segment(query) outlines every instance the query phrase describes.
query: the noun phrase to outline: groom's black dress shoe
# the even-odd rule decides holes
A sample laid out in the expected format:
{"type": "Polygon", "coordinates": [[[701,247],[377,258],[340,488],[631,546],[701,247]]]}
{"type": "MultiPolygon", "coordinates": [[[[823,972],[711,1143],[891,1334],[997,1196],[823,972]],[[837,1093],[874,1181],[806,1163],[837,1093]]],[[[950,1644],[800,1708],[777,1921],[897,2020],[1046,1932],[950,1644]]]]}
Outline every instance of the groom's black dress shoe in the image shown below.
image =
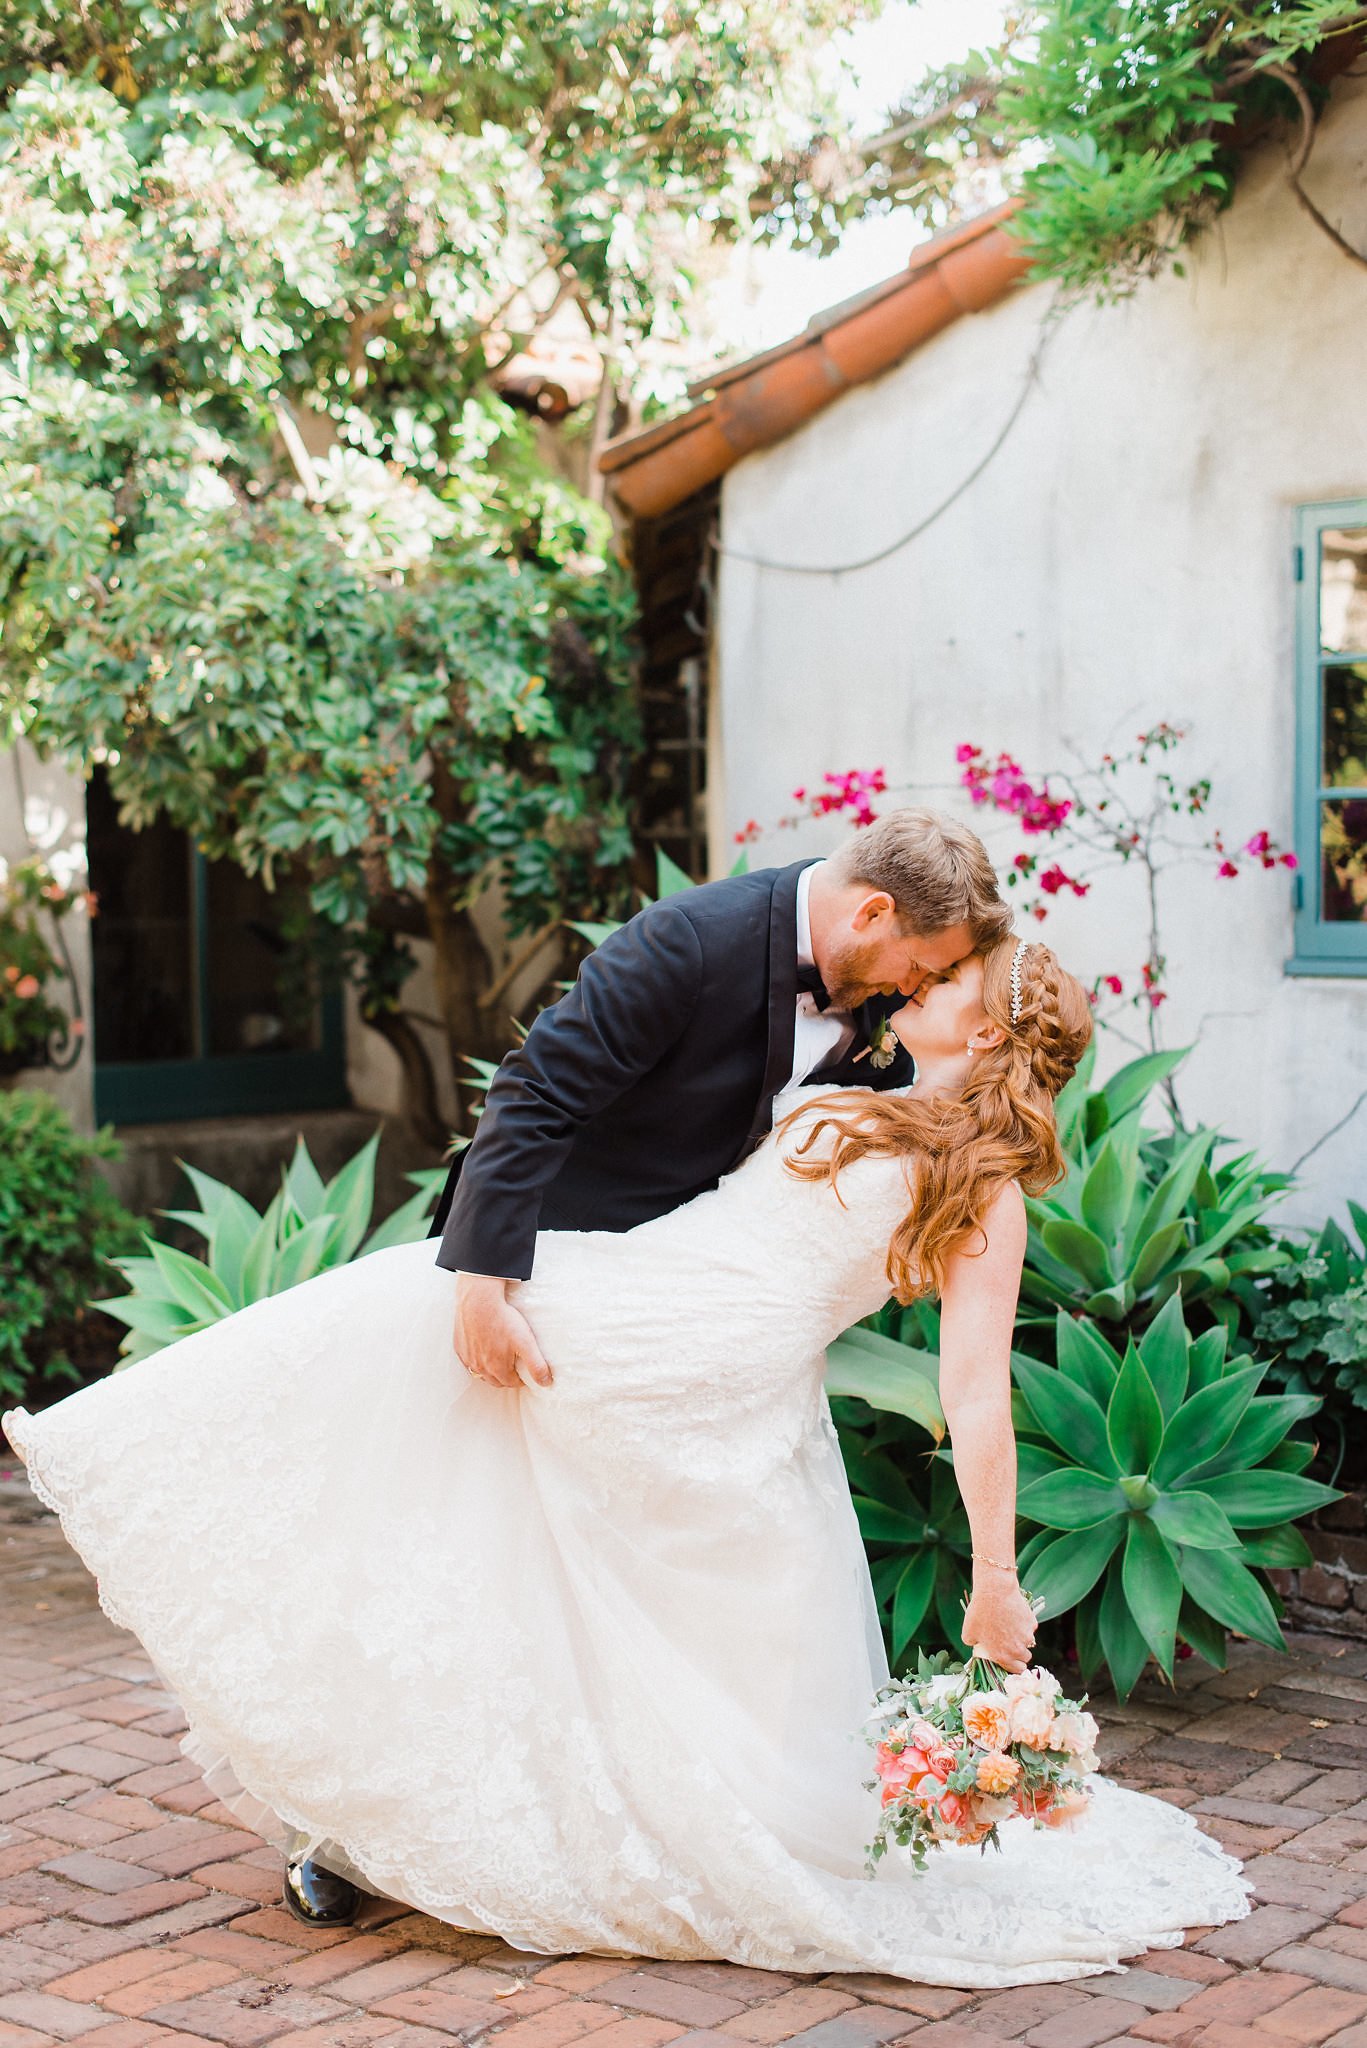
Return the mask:
{"type": "Polygon", "coordinates": [[[286,1865],[282,1896],[284,1905],[301,1921],[311,1926],[343,1926],[351,1924],[356,1917],[363,1895],[358,1887],[309,1859],[286,1865]]]}

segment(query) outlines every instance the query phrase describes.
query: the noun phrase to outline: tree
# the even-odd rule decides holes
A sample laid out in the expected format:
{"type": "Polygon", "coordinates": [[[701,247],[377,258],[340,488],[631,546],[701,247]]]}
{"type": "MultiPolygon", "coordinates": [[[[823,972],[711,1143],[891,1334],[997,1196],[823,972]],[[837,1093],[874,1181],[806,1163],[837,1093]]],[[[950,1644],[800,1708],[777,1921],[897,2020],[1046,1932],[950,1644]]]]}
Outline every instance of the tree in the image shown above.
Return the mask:
{"type": "MultiPolygon", "coordinates": [[[[1350,0],[1258,0],[1235,6],[1212,0],[1045,0],[1010,17],[1002,46],[927,74],[894,107],[882,132],[855,146],[812,153],[792,167],[802,234],[828,244],[852,216],[901,205],[936,227],[1014,191],[1023,199],[1017,228],[1041,276],[1057,278],[1069,293],[1122,294],[1175,258],[1182,247],[1231,197],[1241,149],[1291,123],[1287,173],[1298,201],[1316,228],[1353,262],[1367,262],[1318,207],[1304,179],[1330,80],[1359,54],[1367,27],[1367,7],[1350,0]]],[[[784,221],[794,208],[775,187],[775,220],[784,221]]]]}
{"type": "Polygon", "coordinates": [[[860,0],[493,0],[396,0],[396,4],[117,0],[74,11],[0,0],[0,695],[13,729],[86,765],[103,762],[128,824],[166,815],[215,856],[305,889],[313,942],[362,975],[364,1011],[405,1059],[413,1119],[435,1135],[433,1078],[400,1002],[412,936],[431,936],[451,1056],[490,1050],[489,964],[469,911],[497,882],[514,932],[628,907],[628,769],[637,737],[631,666],[632,595],[601,510],[573,486],[617,412],[663,388],[684,344],[691,270],[712,243],[748,222],[752,191],[817,117],[812,50],[860,11],[860,0]],[[559,436],[500,397],[497,380],[569,309],[603,366],[593,418],[559,436]]]}

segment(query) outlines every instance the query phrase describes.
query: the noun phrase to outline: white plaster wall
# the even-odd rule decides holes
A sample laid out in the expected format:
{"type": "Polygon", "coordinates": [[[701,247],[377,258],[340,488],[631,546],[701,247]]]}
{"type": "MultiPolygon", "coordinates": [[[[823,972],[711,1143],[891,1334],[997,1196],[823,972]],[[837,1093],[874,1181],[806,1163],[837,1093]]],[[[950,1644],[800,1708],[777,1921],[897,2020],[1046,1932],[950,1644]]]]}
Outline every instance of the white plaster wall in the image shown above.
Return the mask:
{"type": "MultiPolygon", "coordinates": [[[[86,878],[84,782],[60,761],[40,762],[26,742],[0,747],[0,871],[36,853],[47,859],[60,879],[82,885],[86,878]]],[[[48,1068],[27,1070],[19,1085],[42,1086],[57,1097],[80,1130],[93,1130],[93,1056],[91,1035],[87,1031],[72,1067],[61,1072],[48,1068]]],[[[90,934],[85,906],[79,904],[66,916],[62,927],[76,974],[81,1009],[88,1022],[91,1010],[90,934]]],[[[54,998],[70,1011],[70,991],[65,983],[54,984],[54,998]]]]}
{"type": "MultiPolygon", "coordinates": [[[[1367,280],[1311,226],[1285,187],[1281,148],[1271,146],[1246,166],[1236,203],[1191,253],[1186,279],[1166,274],[1118,305],[1075,307],[1053,330],[1021,416],[983,473],[923,535],[874,568],[841,575],[798,576],[724,557],[719,612],[720,757],[714,762],[714,872],[730,865],[736,828],[790,811],[789,792],[829,768],[876,765],[970,816],[955,787],[954,745],[963,738],[1014,752],[1028,768],[1063,763],[1069,744],[1094,755],[1166,717],[1193,730],[1177,764],[1216,783],[1212,814],[1237,839],[1264,825],[1289,844],[1293,808],[1292,509],[1302,502],[1367,494],[1367,280]]],[[[853,391],[780,446],[748,458],[725,480],[724,545],[782,562],[841,564],[875,552],[935,510],[982,459],[1015,405],[1052,302],[1046,287],[1030,287],[985,314],[964,319],[875,384],[853,391]]],[[[1290,979],[1291,885],[1285,870],[1218,882],[1209,860],[1167,879],[1164,924],[1173,994],[1164,1020],[1171,1045],[1199,1038],[1186,1070],[1182,1104],[1288,1166],[1367,1089],[1367,980],[1290,979]]],[[[1341,85],[1307,182],[1353,243],[1367,249],[1367,89],[1341,85]]],[[[1143,957],[1137,902],[1110,878],[1051,919],[1042,933],[1085,975],[1143,957]]],[[[1313,1218],[1351,1194],[1367,1200],[1367,1106],[1308,1162],[1293,1212],[1313,1218]]],[[[752,848],[754,862],[828,849],[837,833],[812,824],[752,848]]],[[[1003,854],[1020,842],[988,832],[1003,854]]]]}

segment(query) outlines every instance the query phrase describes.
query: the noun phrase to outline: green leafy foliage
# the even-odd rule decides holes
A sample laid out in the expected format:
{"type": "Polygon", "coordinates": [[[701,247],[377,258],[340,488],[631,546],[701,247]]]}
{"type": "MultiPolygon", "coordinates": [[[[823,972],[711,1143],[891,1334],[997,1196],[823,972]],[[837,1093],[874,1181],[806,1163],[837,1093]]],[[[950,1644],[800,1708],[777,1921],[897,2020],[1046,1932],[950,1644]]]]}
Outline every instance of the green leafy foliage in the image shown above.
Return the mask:
{"type": "Polygon", "coordinates": [[[0,876],[0,1048],[0,1072],[46,1063],[50,1041],[65,1043],[71,1033],[71,1020],[52,985],[68,978],[66,963],[54,952],[55,923],[72,909],[81,893],[65,885],[41,857],[35,856],[14,864],[0,876]]]}
{"type": "Polygon", "coordinates": [[[1266,1305],[1254,1333],[1260,1349],[1271,1358],[1270,1376],[1290,1392],[1313,1393],[1323,1400],[1325,1420],[1339,1437],[1338,1465],[1357,1480],[1363,1476],[1360,1415],[1367,1406],[1367,1211],[1352,1201],[1348,1206],[1357,1241],[1330,1219],[1312,1244],[1283,1241],[1287,1262],[1272,1276],[1266,1291],[1266,1305]]]}
{"type": "Polygon", "coordinates": [[[0,0],[0,624],[0,713],[40,748],[105,768],[126,824],[167,816],[215,857],[306,883],[317,942],[362,978],[365,1017],[397,1033],[409,937],[432,940],[450,1053],[494,1051],[504,1031],[476,1002],[492,971],[468,912],[495,885],[512,931],[626,910],[630,773],[639,734],[633,675],[635,598],[603,511],[580,490],[619,400],[647,403],[689,368],[683,339],[694,272],[713,242],[743,228],[760,171],[825,116],[816,52],[824,36],[857,16],[858,0],[760,0],[743,8],[630,0],[550,9],[521,0],[426,0],[398,9],[197,0],[175,9],[115,0],[90,12],[0,0]],[[602,403],[555,438],[507,372],[562,317],[605,367],[602,403]]]}
{"type": "Polygon", "coordinates": [[[129,1292],[95,1303],[128,1327],[121,1348],[123,1365],[146,1356],[242,1308],[365,1254],[422,1238],[446,1175],[440,1168],[408,1174],[418,1190],[377,1227],[371,1228],[378,1133],[329,1181],[323,1182],[301,1136],[279,1190],[262,1214],[228,1185],[181,1161],[200,1206],[165,1212],[204,1240],[204,1257],[195,1257],[144,1232],[145,1254],[112,1260],[129,1284],[129,1292]]]}
{"type": "Polygon", "coordinates": [[[831,1404],[892,1665],[897,1671],[908,1668],[920,1648],[943,1648],[947,1642],[959,1656],[967,1653],[962,1637],[963,1604],[971,1579],[971,1535],[954,1475],[952,1454],[895,1406],[882,1406],[886,1390],[879,1385],[858,1399],[834,1391],[846,1377],[837,1365],[831,1404]]]}
{"type": "Polygon", "coordinates": [[[850,216],[902,205],[933,226],[981,206],[984,183],[1021,194],[1024,204],[1015,226],[1040,275],[1058,279],[1066,293],[1117,297],[1171,261],[1180,270],[1180,249],[1228,203],[1246,143],[1289,123],[1307,150],[1328,77],[1353,58],[1364,22],[1360,8],[1343,0],[1252,0],[1231,7],[1204,0],[1042,0],[1040,5],[1008,11],[1003,43],[915,80],[864,149],[809,164],[802,219],[806,232],[830,247],[850,216]]]}
{"type": "Polygon", "coordinates": [[[1175,1295],[1233,1331],[1262,1311],[1256,1282],[1286,1263],[1287,1254],[1273,1243],[1264,1218],[1289,1181],[1272,1173],[1246,1153],[1219,1160],[1220,1135],[1208,1127],[1156,1134],[1141,1122],[1148,1097],[1185,1056],[1180,1052],[1149,1054],[1129,1063],[1099,1089],[1091,1089],[1092,1049],[1057,1101],[1058,1125],[1068,1168],[1065,1180],[1043,1197],[1027,1199],[1029,1242],[1021,1295],[1028,1316],[1051,1323],[1055,1309],[1086,1314],[1117,1330],[1140,1329],[1175,1295]]]}
{"type": "Polygon", "coordinates": [[[106,1364],[114,1342],[108,1326],[87,1311],[91,1293],[108,1282],[109,1265],[136,1242],[136,1224],[115,1198],[99,1166],[119,1150],[108,1128],[92,1138],[77,1133],[59,1103],[44,1091],[15,1089],[0,1092],[0,1391],[23,1398],[52,1384],[95,1376],[106,1364]]]}
{"type": "Polygon", "coordinates": [[[1219,1324],[1193,1340],[1175,1293],[1138,1340],[1117,1351],[1093,1322],[1058,1315],[1055,1366],[1018,1356],[1013,1362],[1020,1470],[1019,1513],[1033,1532],[1020,1553],[1022,1582],[1045,1601],[1046,1617],[1072,1613],[1084,1678],[1106,1666],[1121,1697],[1127,1696],[1151,1655],[1169,1678],[1179,1640],[1221,1665],[1228,1628],[1280,1647],[1279,1608],[1265,1575],[1268,1568],[1308,1562],[1310,1553],[1293,1522],[1338,1495],[1302,1473],[1314,1446],[1288,1434],[1319,1407],[1315,1395],[1261,1395],[1266,1368],[1245,1354],[1228,1358],[1226,1332],[1219,1324]]]}

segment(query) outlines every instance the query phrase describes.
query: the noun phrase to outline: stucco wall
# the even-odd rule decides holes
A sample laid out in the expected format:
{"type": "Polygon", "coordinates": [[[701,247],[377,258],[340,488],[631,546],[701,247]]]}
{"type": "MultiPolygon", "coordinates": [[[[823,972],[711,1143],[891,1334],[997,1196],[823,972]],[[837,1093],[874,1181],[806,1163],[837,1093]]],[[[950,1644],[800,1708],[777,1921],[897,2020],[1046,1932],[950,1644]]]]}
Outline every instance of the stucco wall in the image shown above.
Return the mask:
{"type": "MultiPolygon", "coordinates": [[[[1367,410],[1363,409],[1367,280],[1309,224],[1285,188],[1281,150],[1270,147],[1247,165],[1236,203],[1193,252],[1185,279],[1167,274],[1119,305],[1075,307],[1053,330],[1021,416],[982,475],[922,536],[877,566],[845,575],[797,576],[726,556],[721,567],[714,871],[730,865],[736,828],[790,811],[789,792],[829,768],[876,765],[955,808],[953,747],[966,738],[1042,767],[1126,741],[1163,717],[1192,726],[1182,768],[1215,781],[1214,813],[1242,837],[1264,824],[1289,843],[1293,801],[1292,507],[1308,501],[1367,494],[1367,410]]],[[[743,462],[724,484],[723,541],[728,548],[786,562],[845,563],[880,549],[934,510],[981,460],[1013,408],[1052,303],[1045,287],[1030,287],[987,313],[964,319],[878,382],[850,393],[784,443],[743,462]]],[[[1187,1066],[1183,1109],[1221,1124],[1288,1166],[1367,1089],[1367,980],[1289,979],[1282,967],[1292,948],[1291,888],[1285,871],[1219,882],[1209,861],[1167,878],[1164,925],[1173,992],[1166,1019],[1169,1044],[1198,1040],[1187,1066]]],[[[1367,248],[1367,90],[1341,87],[1307,181],[1345,234],[1367,248]]],[[[1137,906],[1125,876],[1051,918],[1043,933],[1081,973],[1142,958],[1137,906]]],[[[1367,1106],[1308,1162],[1295,1210],[1310,1217],[1350,1193],[1367,1198],[1367,1106]]],[[[754,862],[827,849],[835,834],[814,824],[753,847],[754,862]]]]}

